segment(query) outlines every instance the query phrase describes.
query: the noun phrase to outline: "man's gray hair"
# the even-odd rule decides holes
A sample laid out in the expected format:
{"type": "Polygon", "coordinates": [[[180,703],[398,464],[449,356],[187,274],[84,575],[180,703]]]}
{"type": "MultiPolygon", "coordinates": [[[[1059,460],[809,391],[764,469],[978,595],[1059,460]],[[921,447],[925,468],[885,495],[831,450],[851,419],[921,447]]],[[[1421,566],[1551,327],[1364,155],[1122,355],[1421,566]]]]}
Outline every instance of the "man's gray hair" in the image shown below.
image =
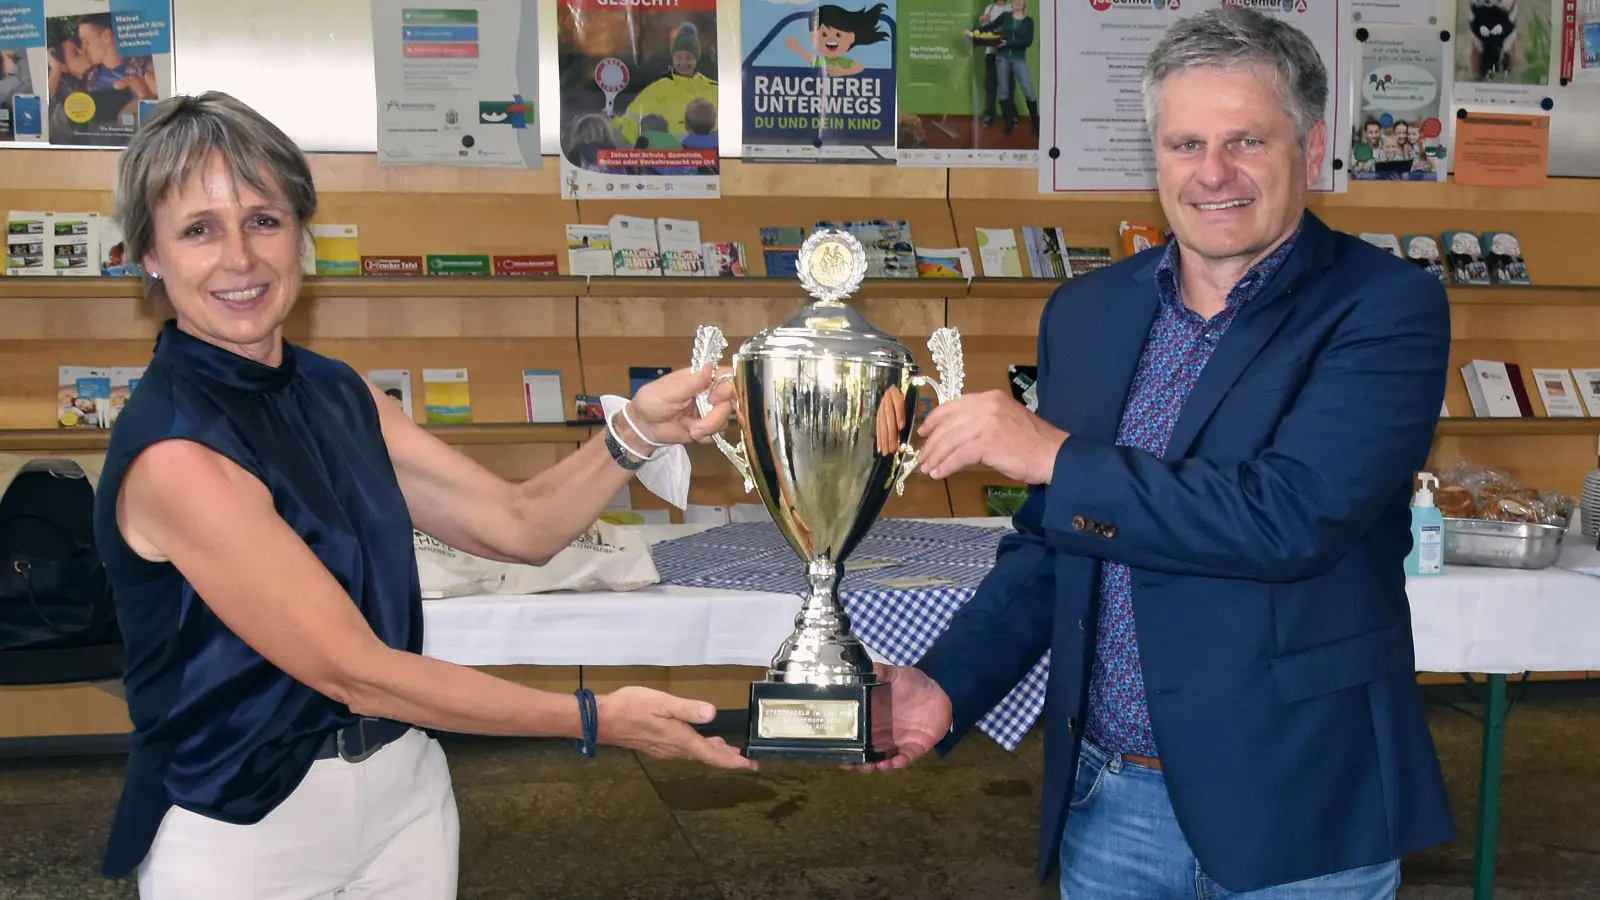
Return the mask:
{"type": "MultiPolygon", "coordinates": [[[[316,212],[317,200],[310,168],[301,150],[284,132],[252,108],[227,94],[214,91],[195,96],[179,96],[162,101],[139,127],[118,161],[115,217],[124,234],[124,260],[139,266],[154,244],[154,210],[199,171],[213,153],[219,153],[231,177],[263,195],[285,203],[297,220],[284,226],[302,230],[316,212]]],[[[153,299],[166,299],[161,282],[146,277],[146,287],[153,299]]]]}
{"type": "Polygon", "coordinates": [[[1161,108],[1161,89],[1167,77],[1183,71],[1205,68],[1233,70],[1257,66],[1267,71],[1285,110],[1290,117],[1302,148],[1311,129],[1324,117],[1329,90],[1327,70],[1310,38],[1302,31],[1278,18],[1232,3],[1187,17],[1174,24],[1150,53],[1143,74],[1143,98],[1147,127],[1154,136],[1161,108]]]}

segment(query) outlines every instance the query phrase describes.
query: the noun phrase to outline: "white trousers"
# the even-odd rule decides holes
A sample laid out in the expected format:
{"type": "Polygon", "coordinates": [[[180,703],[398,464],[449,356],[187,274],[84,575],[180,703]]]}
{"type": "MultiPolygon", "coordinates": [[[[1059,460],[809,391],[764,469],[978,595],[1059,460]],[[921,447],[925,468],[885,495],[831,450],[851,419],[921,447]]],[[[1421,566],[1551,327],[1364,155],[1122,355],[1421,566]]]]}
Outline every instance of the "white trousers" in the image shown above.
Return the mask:
{"type": "Polygon", "coordinates": [[[177,808],[169,810],[138,873],[139,897],[149,900],[454,900],[457,890],[459,830],[458,814],[447,762],[439,743],[415,729],[358,764],[338,758],[315,761],[301,785],[261,822],[247,826],[228,824],[177,808]]]}

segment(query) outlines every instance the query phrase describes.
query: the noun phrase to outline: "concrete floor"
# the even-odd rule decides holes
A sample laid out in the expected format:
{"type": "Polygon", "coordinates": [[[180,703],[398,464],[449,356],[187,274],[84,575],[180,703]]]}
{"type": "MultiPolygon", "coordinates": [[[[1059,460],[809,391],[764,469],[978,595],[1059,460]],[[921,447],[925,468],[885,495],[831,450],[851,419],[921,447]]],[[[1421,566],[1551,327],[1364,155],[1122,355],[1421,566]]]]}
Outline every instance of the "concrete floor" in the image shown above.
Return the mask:
{"type": "MultiPolygon", "coordinates": [[[[566,742],[447,740],[462,822],[461,898],[744,900],[981,898],[988,900],[1054,897],[1054,885],[1038,886],[1031,875],[1042,750],[1036,734],[1013,756],[978,735],[952,754],[888,776],[865,777],[812,766],[768,763],[759,775],[727,775],[694,764],[642,759],[628,752],[604,750],[592,762],[581,759],[566,742]]],[[[1511,715],[1506,747],[1498,894],[1500,900],[1600,898],[1600,699],[1524,700],[1511,715]]],[[[0,760],[0,898],[134,898],[133,884],[107,882],[96,874],[106,828],[121,780],[120,756],[0,760]]],[[[1439,705],[1432,721],[1457,811],[1459,835],[1455,843],[1405,860],[1402,900],[1469,899],[1480,745],[1477,721],[1439,705]]]]}

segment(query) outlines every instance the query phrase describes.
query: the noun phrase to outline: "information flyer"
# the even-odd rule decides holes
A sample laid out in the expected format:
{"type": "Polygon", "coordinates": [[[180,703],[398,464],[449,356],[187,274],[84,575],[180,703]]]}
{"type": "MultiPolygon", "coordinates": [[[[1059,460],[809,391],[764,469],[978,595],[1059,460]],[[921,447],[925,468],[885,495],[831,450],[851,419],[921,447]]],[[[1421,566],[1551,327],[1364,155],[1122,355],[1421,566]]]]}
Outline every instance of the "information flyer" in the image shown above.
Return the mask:
{"type": "Polygon", "coordinates": [[[0,101],[10,110],[6,130],[17,140],[45,140],[55,145],[126,147],[142,117],[172,91],[171,17],[168,0],[46,0],[42,3],[0,0],[0,101]]]}
{"type": "Polygon", "coordinates": [[[541,168],[540,142],[536,102],[538,95],[538,45],[536,0],[428,0],[425,8],[413,0],[371,0],[377,104],[377,155],[382,165],[445,165],[500,168],[541,168]]]}
{"type": "Polygon", "coordinates": [[[560,161],[563,198],[617,198],[637,196],[707,198],[720,196],[718,61],[715,0],[560,0],[557,10],[561,109],[560,161]]]}
{"type": "Polygon", "coordinates": [[[1246,6],[1289,22],[1307,34],[1328,68],[1329,95],[1325,116],[1329,144],[1315,192],[1345,192],[1348,181],[1348,161],[1352,130],[1349,119],[1353,53],[1348,0],[1169,0],[1163,5],[1144,0],[1085,0],[1056,6],[1048,39],[1052,41],[1054,92],[1048,131],[1041,143],[1040,172],[1041,191],[1143,191],[1156,189],[1156,163],[1144,115],[1141,85],[1146,58],[1171,25],[1188,15],[1229,4],[1246,6]]]}
{"type": "Polygon", "coordinates": [[[743,0],[741,10],[743,161],[826,161],[832,163],[892,164],[896,162],[896,3],[818,4],[812,0],[743,0]]]}
{"type": "Polygon", "coordinates": [[[48,70],[43,0],[0,0],[0,141],[27,140],[44,141],[42,96],[46,83],[45,74],[48,70]],[[20,133],[17,126],[19,111],[22,119],[20,133]]]}
{"type": "Polygon", "coordinates": [[[1448,117],[1450,87],[1449,44],[1440,40],[1438,29],[1379,25],[1367,25],[1357,33],[1361,58],[1358,80],[1359,98],[1354,119],[1349,169],[1352,180],[1445,181],[1450,165],[1448,117]]]}
{"type": "Polygon", "coordinates": [[[900,164],[945,166],[1030,167],[1038,164],[1041,23],[1038,8],[1042,0],[899,0],[900,33],[898,71],[898,149],[900,164]]]}

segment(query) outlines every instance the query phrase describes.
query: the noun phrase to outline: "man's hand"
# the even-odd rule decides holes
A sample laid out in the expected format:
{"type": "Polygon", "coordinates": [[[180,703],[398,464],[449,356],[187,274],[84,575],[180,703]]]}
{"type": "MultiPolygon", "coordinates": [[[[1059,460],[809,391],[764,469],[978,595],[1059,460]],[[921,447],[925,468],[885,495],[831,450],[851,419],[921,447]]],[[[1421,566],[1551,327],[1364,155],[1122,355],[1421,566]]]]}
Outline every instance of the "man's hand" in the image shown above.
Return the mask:
{"type": "Polygon", "coordinates": [[[1005,476],[1026,484],[1048,484],[1051,480],[1057,452],[1069,435],[1031,412],[1003,391],[994,390],[978,394],[965,395],[941,404],[928,415],[918,432],[923,439],[919,454],[921,468],[932,478],[943,479],[968,466],[979,464],[986,465],[1005,476]]]}
{"type": "Polygon", "coordinates": [[[876,763],[862,764],[846,764],[844,768],[861,772],[869,772],[907,767],[924,755],[949,733],[953,714],[951,701],[940,686],[915,667],[874,664],[879,680],[889,683],[892,721],[892,737],[898,753],[894,756],[876,763]]]}

